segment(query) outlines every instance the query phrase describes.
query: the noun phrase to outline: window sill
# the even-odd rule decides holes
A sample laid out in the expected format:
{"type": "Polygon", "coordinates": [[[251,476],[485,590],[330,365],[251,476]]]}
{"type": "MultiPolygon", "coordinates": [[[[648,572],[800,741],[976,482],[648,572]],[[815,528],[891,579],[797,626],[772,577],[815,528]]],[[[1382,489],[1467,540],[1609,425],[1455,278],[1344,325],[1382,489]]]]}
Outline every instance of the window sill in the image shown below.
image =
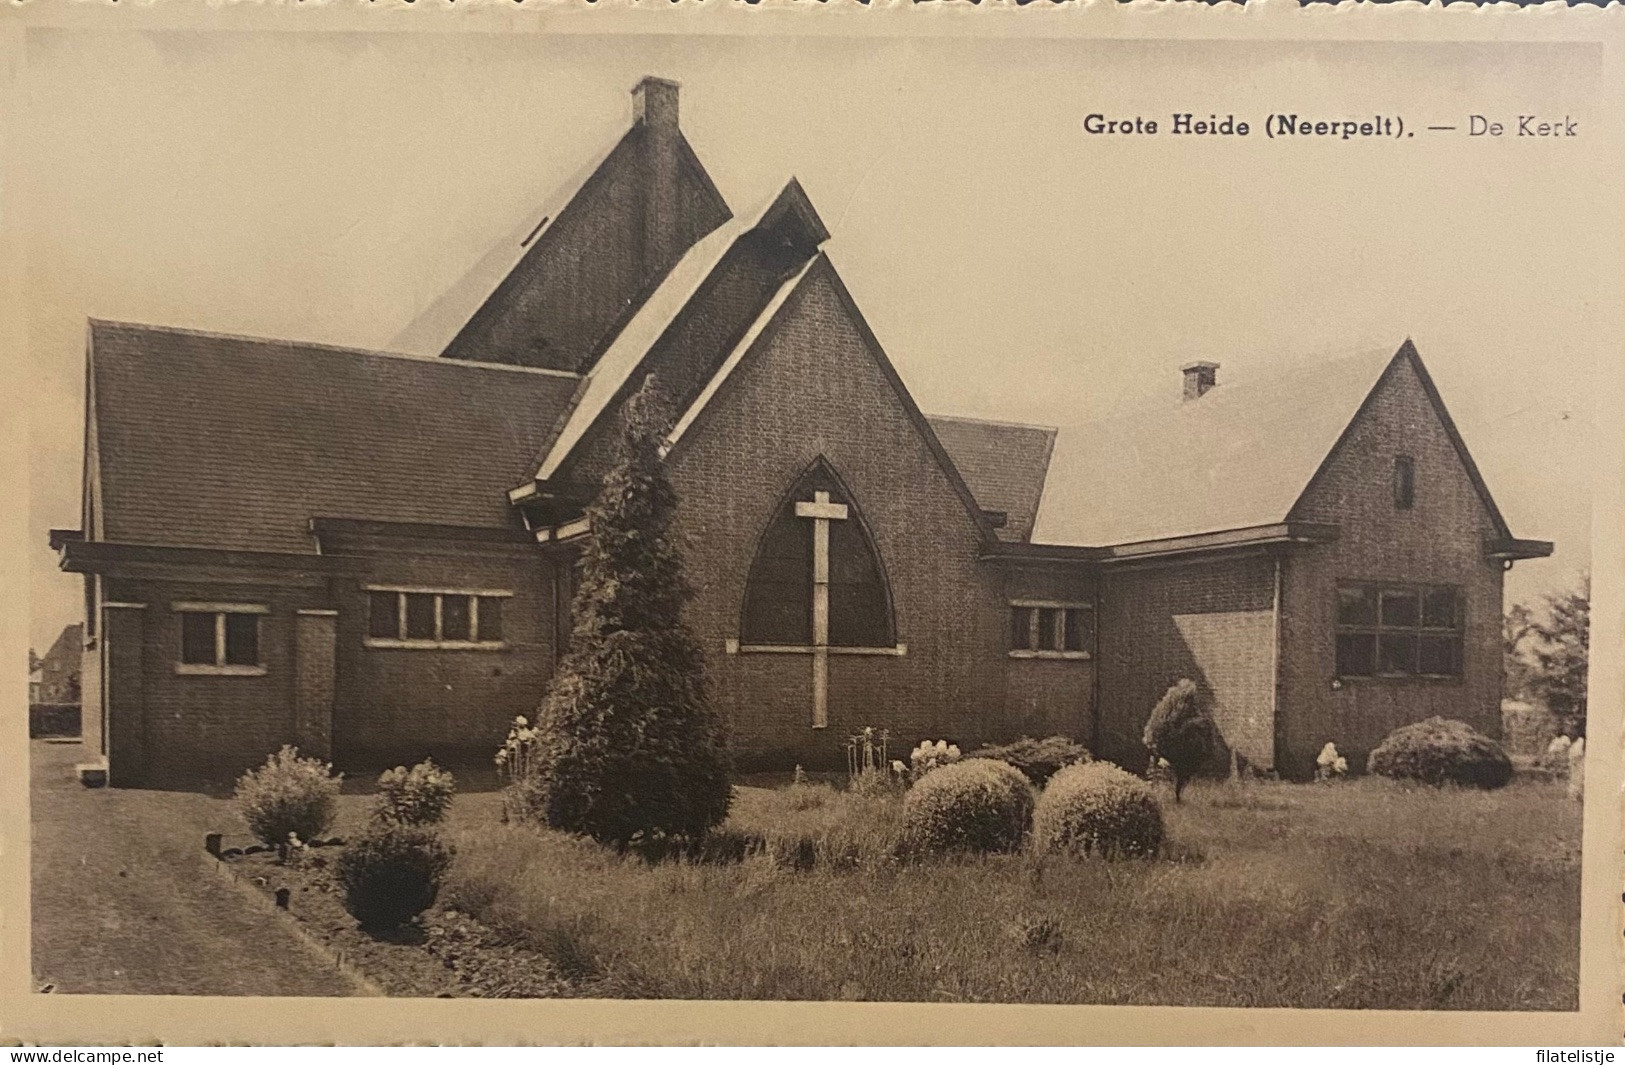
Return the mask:
{"type": "Polygon", "coordinates": [[[383,649],[430,650],[451,651],[503,651],[509,647],[505,641],[444,641],[365,637],[362,644],[368,648],[383,649]]]}
{"type": "MultiPolygon", "coordinates": [[[[725,649],[727,654],[750,654],[765,653],[810,655],[821,649],[809,645],[744,645],[735,640],[725,640],[725,649]]],[[[890,647],[855,647],[830,645],[822,649],[833,655],[878,656],[902,657],[907,655],[907,644],[900,643],[890,647]]]]}
{"type": "Polygon", "coordinates": [[[1350,685],[1422,683],[1427,684],[1461,684],[1464,678],[1460,675],[1438,674],[1374,674],[1372,675],[1334,676],[1333,681],[1334,688],[1343,687],[1350,685]]]}
{"type": "Polygon", "coordinates": [[[267,668],[262,665],[223,665],[178,663],[175,667],[175,674],[186,676],[213,676],[258,677],[267,675],[267,668]]]}
{"type": "Polygon", "coordinates": [[[1089,651],[1068,651],[1013,649],[1007,653],[1009,658],[1018,659],[1039,659],[1081,661],[1089,660],[1093,657],[1089,651]]]}

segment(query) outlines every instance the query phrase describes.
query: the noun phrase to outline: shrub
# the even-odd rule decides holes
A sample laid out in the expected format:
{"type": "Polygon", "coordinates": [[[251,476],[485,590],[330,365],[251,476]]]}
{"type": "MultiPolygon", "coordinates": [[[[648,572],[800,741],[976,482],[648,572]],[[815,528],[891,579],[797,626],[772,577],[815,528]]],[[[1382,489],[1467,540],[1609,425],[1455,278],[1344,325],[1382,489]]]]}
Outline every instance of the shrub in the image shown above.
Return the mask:
{"type": "Polygon", "coordinates": [[[432,825],[440,821],[449,807],[455,794],[455,779],[451,773],[434,765],[430,758],[410,768],[397,767],[382,774],[378,779],[379,794],[373,817],[380,822],[416,826],[432,825]]]}
{"type": "Polygon", "coordinates": [[[335,865],[338,880],[345,893],[344,905],[366,930],[380,931],[398,927],[432,905],[450,867],[453,851],[433,830],[409,825],[378,823],[344,849],[335,865]]]}
{"type": "Polygon", "coordinates": [[[244,774],[236,783],[235,800],[239,811],[254,835],[268,845],[280,847],[288,844],[290,834],[308,842],[321,836],[333,823],[342,776],[333,773],[329,764],[315,758],[300,758],[297,748],[285,745],[261,766],[244,774]]]}
{"type": "Polygon", "coordinates": [[[1328,741],[1317,756],[1315,778],[1319,781],[1328,781],[1340,779],[1348,773],[1348,760],[1338,752],[1334,742],[1328,741]]]}
{"type": "Polygon", "coordinates": [[[968,758],[988,758],[1006,762],[1022,772],[1035,787],[1042,788],[1057,771],[1065,766],[1091,761],[1091,754],[1087,749],[1064,736],[1056,735],[1040,740],[1024,737],[1006,745],[984,747],[972,752],[968,758]]]}
{"type": "Polygon", "coordinates": [[[904,801],[904,832],[910,848],[928,852],[963,850],[983,852],[1018,850],[1030,822],[1034,802],[1032,789],[1024,775],[1006,763],[986,758],[958,762],[928,774],[910,789],[904,801]]]}
{"type": "Polygon", "coordinates": [[[650,414],[647,383],[625,403],[619,452],[597,498],[586,510],[591,530],[582,553],[582,571],[572,603],[573,626],[569,650],[546,693],[509,809],[555,828],[620,847],[667,837],[697,838],[725,819],[732,795],[722,721],[708,702],[701,647],[684,619],[684,605],[691,595],[671,522],[678,502],[660,453],[665,428],[650,414]]]}
{"type": "Polygon", "coordinates": [[[1039,798],[1034,815],[1032,846],[1038,853],[1059,852],[1090,854],[1108,858],[1156,855],[1163,843],[1164,829],[1160,808],[1147,782],[1109,762],[1092,762],[1067,766],[1056,774],[1039,798]]]}
{"type": "Polygon", "coordinates": [[[1169,688],[1153,710],[1144,731],[1143,740],[1154,761],[1159,758],[1166,761],[1174,776],[1176,802],[1182,801],[1182,791],[1187,782],[1213,757],[1219,746],[1218,729],[1194,682],[1182,679],[1169,688]]]}
{"type": "Polygon", "coordinates": [[[1500,788],[1508,783],[1512,774],[1510,759],[1499,743],[1463,722],[1436,716],[1424,721],[1394,729],[1370,755],[1367,764],[1368,772],[1400,780],[1414,781],[1436,786],[1447,784],[1471,785],[1487,789],[1500,788]]]}

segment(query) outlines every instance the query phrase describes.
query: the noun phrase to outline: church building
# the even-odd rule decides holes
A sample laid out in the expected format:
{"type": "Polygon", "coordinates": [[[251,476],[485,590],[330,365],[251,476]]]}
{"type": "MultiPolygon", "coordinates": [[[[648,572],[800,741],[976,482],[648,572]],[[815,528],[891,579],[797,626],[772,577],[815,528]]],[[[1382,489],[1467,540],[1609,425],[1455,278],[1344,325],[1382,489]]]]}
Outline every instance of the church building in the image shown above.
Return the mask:
{"type": "Polygon", "coordinates": [[[1552,546],[1512,535],[1411,342],[1244,382],[1227,382],[1210,361],[1170,370],[1165,406],[1065,429],[922,413],[834,267],[825,223],[795,180],[752,212],[726,202],[680,129],[677,84],[647,77],[633,89],[633,123],[583,177],[516,230],[390,345],[416,355],[99,320],[88,324],[82,527],[51,534],[64,570],[84,575],[84,731],[117,786],[169,786],[230,778],[287,742],[356,771],[421,759],[486,766],[515,715],[534,714],[568,640],[575,557],[591,531],[583,513],[613,460],[622,401],[652,377],[652,405],[669,425],[666,458],[711,694],[741,767],[840,766],[846,737],[866,726],[888,729],[896,751],[928,738],[975,745],[1061,733],[1136,771],[1146,765],[1140,730],[1161,693],[1182,676],[1200,685],[1236,757],[1261,770],[1305,778],[1327,740],[1357,763],[1393,727],[1439,713],[1499,733],[1503,570],[1552,546]]]}

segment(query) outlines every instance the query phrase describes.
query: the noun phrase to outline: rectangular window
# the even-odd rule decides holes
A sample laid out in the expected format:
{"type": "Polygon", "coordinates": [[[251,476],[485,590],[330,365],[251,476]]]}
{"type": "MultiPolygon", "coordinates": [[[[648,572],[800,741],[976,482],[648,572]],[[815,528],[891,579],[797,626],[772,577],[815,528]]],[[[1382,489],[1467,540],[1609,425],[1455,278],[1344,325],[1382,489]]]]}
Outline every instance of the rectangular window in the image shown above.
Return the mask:
{"type": "Polygon", "coordinates": [[[369,636],[379,638],[393,638],[399,636],[399,595],[394,592],[373,591],[369,593],[369,636]]]}
{"type": "Polygon", "coordinates": [[[177,673],[261,675],[265,672],[261,659],[260,642],[260,619],[269,609],[259,604],[218,603],[172,603],[180,622],[180,645],[177,673]]]}
{"type": "Polygon", "coordinates": [[[1011,608],[1012,630],[1012,649],[1030,650],[1035,648],[1034,638],[1035,609],[1030,607],[1016,606],[1011,608]]]}
{"type": "Polygon", "coordinates": [[[227,613],[220,616],[223,623],[223,664],[239,666],[259,665],[259,616],[250,614],[227,613]]]}
{"type": "Polygon", "coordinates": [[[1414,459],[1408,455],[1398,455],[1394,458],[1393,473],[1393,496],[1396,509],[1407,510],[1413,508],[1415,495],[1415,474],[1414,459]]]}
{"type": "Polygon", "coordinates": [[[1075,607],[1064,609],[1065,635],[1063,650],[1074,652],[1088,652],[1093,646],[1093,610],[1075,607]]]}
{"type": "Polygon", "coordinates": [[[215,641],[215,634],[217,615],[210,613],[182,613],[181,617],[182,635],[181,660],[182,664],[207,665],[217,664],[215,641]]]}
{"type": "Polygon", "coordinates": [[[1018,657],[1088,658],[1093,645],[1094,635],[1093,609],[1089,604],[1019,602],[1011,603],[1011,654],[1018,657]]]}
{"type": "Polygon", "coordinates": [[[1338,587],[1336,667],[1338,677],[1458,677],[1462,675],[1463,613],[1459,589],[1451,586],[1409,585],[1349,582],[1338,587]]]}
{"type": "Polygon", "coordinates": [[[367,589],[369,600],[369,617],[366,644],[376,647],[437,648],[499,648],[503,646],[502,603],[511,593],[504,591],[469,591],[371,587],[367,589]]]}

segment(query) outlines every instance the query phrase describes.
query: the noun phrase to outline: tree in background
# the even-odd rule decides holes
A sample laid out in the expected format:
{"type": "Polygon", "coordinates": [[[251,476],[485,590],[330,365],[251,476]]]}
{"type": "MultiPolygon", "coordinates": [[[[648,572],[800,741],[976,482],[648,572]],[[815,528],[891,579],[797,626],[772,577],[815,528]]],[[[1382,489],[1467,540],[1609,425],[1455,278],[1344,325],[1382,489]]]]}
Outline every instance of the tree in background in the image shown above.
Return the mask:
{"type": "Polygon", "coordinates": [[[1503,617],[1503,664],[1504,672],[1503,693],[1508,698],[1523,701],[1532,700],[1531,687],[1533,671],[1528,646],[1533,631],[1534,617],[1528,606],[1520,603],[1509,607],[1503,617]]]}
{"type": "Polygon", "coordinates": [[[1219,730],[1195,683],[1189,679],[1182,678],[1168,690],[1153,709],[1144,731],[1143,741],[1154,759],[1161,758],[1169,764],[1174,776],[1176,803],[1182,801],[1182,791],[1187,782],[1213,758],[1220,745],[1219,730]]]}
{"type": "Polygon", "coordinates": [[[1578,587],[1565,592],[1547,594],[1538,613],[1521,604],[1511,607],[1504,621],[1504,639],[1507,665],[1506,688],[1509,695],[1538,702],[1555,716],[1563,733],[1574,739],[1584,735],[1586,724],[1590,581],[1588,575],[1581,578],[1578,587]]]}
{"type": "Polygon", "coordinates": [[[536,723],[534,746],[521,787],[523,807],[550,826],[618,846],[698,837],[725,818],[732,795],[722,725],[708,703],[700,646],[683,619],[683,606],[691,594],[670,528],[677,501],[659,452],[664,429],[649,415],[650,380],[624,406],[620,454],[596,501],[585,511],[591,525],[572,611],[575,620],[568,653],[550,685],[536,723]]]}

